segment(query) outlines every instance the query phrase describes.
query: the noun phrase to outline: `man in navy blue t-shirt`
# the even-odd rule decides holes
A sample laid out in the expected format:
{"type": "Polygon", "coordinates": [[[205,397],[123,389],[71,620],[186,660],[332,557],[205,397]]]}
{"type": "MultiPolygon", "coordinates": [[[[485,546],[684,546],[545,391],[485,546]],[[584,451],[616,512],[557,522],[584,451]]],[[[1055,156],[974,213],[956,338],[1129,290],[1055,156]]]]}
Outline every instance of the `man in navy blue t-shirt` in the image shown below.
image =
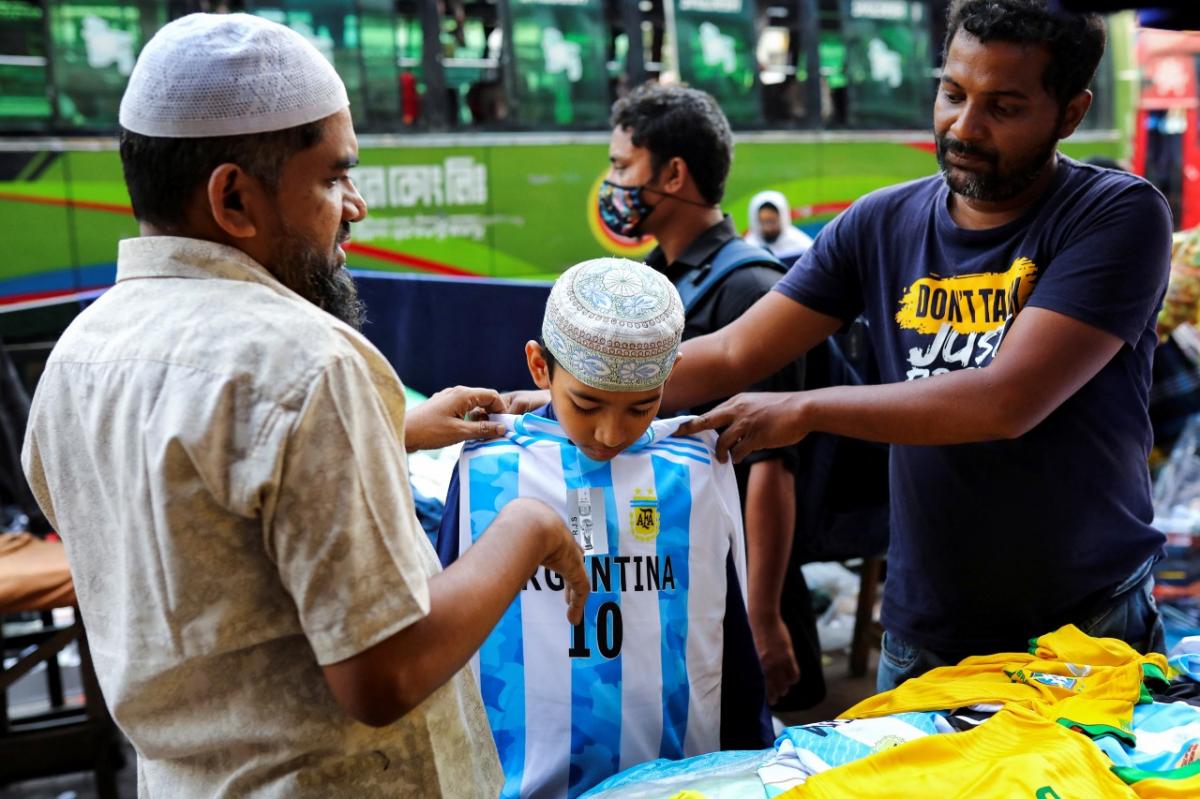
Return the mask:
{"type": "Polygon", "coordinates": [[[1169,269],[1171,218],[1165,199],[1143,179],[1124,173],[1084,165],[1056,153],[1057,142],[1074,132],[1092,102],[1088,87],[1104,48],[1104,25],[1096,15],[1054,15],[1041,0],[965,0],[952,4],[934,124],[940,175],[871,193],[834,220],[777,288],[731,326],[688,344],[668,386],[666,405],[687,406],[746,384],[793,359],[860,314],[866,316],[886,385],[833,388],[787,395],[742,394],[710,412],[692,428],[727,427],[720,442],[736,458],[820,431],[891,443],[891,541],[883,613],[885,636],[878,683],[881,690],[926,670],[974,654],[1025,649],[1027,640],[1071,621],[1091,633],[1118,636],[1142,649],[1161,648],[1161,623],[1152,599],[1150,570],[1164,540],[1151,526],[1148,399],[1156,319],[1169,269]]]}

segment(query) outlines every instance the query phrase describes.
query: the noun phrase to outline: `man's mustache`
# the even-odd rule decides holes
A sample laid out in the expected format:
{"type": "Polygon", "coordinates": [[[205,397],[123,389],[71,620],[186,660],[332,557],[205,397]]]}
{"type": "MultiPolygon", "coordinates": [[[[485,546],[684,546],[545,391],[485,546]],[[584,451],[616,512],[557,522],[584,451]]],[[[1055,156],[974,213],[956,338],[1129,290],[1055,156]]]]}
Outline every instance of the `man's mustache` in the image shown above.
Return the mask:
{"type": "Polygon", "coordinates": [[[937,144],[943,154],[950,153],[982,159],[994,165],[998,162],[998,154],[979,146],[966,143],[946,136],[938,137],[937,144]]]}

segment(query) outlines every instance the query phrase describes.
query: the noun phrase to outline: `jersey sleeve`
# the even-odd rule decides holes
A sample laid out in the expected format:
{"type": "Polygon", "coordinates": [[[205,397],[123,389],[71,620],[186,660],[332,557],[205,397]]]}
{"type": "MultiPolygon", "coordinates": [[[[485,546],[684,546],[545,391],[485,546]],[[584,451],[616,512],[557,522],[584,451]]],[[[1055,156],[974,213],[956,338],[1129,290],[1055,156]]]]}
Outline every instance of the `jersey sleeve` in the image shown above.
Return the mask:
{"type": "Polygon", "coordinates": [[[849,322],[861,314],[864,308],[857,243],[866,232],[861,230],[863,219],[869,214],[860,200],[824,227],[812,245],[775,286],[776,291],[815,311],[849,322]]]}
{"type": "Polygon", "coordinates": [[[325,666],[355,655],[424,617],[429,611],[428,578],[438,570],[429,541],[415,518],[405,454],[390,414],[364,363],[348,356],[335,361],[314,379],[286,442],[273,511],[264,521],[266,545],[283,585],[293,599],[302,628],[319,663],[325,666]]]}
{"type": "Polygon", "coordinates": [[[1169,272],[1172,226],[1170,210],[1161,194],[1146,182],[1130,180],[1118,190],[1101,193],[1080,211],[1073,229],[1065,234],[1067,242],[1043,268],[1026,306],[1058,312],[1118,337],[1131,347],[1137,343],[1161,304],[1169,272]]]}

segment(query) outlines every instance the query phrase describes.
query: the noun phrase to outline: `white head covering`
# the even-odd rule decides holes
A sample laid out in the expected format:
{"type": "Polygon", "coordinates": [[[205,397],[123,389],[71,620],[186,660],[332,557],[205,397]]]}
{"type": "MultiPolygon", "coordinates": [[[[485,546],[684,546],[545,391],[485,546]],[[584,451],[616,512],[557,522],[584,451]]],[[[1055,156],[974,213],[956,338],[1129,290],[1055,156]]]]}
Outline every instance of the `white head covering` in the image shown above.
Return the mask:
{"type": "Polygon", "coordinates": [[[138,58],[120,105],[119,124],[127,130],[150,137],[195,138],[249,134],[281,130],[317,121],[349,106],[345,86],[329,61],[300,34],[280,24],[247,14],[196,14],[187,15],[164,26],[147,44],[138,58]]]}
{"type": "Polygon", "coordinates": [[[778,257],[787,259],[797,257],[812,246],[813,239],[791,224],[790,206],[785,196],[779,191],[762,191],[752,197],[749,206],[749,230],[744,239],[753,245],[766,248],[778,257]],[[774,242],[766,242],[762,235],[759,214],[762,207],[767,204],[772,205],[778,212],[781,224],[781,234],[774,242]]]}
{"type": "Polygon", "coordinates": [[[678,292],[666,277],[641,263],[619,258],[602,258],[583,262],[564,272],[554,284],[547,305],[542,328],[543,341],[561,367],[584,384],[605,391],[646,391],[662,385],[671,373],[684,325],[684,312],[678,292]]]}

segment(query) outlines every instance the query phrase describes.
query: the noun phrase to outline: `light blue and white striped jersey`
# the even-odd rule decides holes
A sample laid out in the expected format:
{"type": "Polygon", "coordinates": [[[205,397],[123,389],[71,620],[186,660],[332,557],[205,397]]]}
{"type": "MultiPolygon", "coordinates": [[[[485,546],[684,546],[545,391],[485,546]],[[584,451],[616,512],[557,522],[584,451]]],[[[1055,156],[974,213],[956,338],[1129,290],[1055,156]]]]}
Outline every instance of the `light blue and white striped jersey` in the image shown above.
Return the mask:
{"type": "Polygon", "coordinates": [[[715,461],[713,432],[683,438],[671,435],[686,419],[655,421],[637,443],[608,463],[591,461],[568,440],[557,420],[529,415],[493,417],[509,429],[504,439],[466,446],[458,464],[457,550],[464,551],[485,531],[502,507],[519,496],[541,500],[561,513],[583,545],[593,591],[586,604],[584,622],[574,628],[566,621],[562,578],[542,568],[533,575],[484,644],[474,662],[506,780],[502,797],[574,797],[623,769],[656,758],[682,758],[719,749],[723,637],[728,560],[732,556],[739,592],[745,584],[745,554],[739,497],[732,466],[715,461]]]}
{"type": "Polygon", "coordinates": [[[1094,741],[1113,761],[1115,765],[1148,772],[1169,772],[1190,767],[1193,772],[1200,761],[1200,708],[1183,702],[1156,702],[1136,705],[1133,710],[1132,728],[1136,741],[1134,746],[1111,735],[1098,738],[1094,741]]]}

